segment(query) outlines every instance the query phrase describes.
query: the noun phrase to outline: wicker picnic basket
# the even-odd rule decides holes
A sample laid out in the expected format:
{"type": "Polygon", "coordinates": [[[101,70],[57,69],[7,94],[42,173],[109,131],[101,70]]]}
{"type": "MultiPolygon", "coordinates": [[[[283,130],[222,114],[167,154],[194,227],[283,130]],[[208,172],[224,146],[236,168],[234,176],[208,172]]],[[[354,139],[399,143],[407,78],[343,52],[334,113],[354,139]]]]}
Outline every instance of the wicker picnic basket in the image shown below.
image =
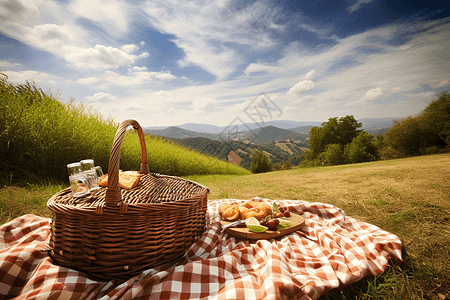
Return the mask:
{"type": "Polygon", "coordinates": [[[54,212],[50,245],[51,249],[50,254],[55,263],[84,272],[91,278],[97,280],[126,280],[147,269],[165,265],[170,265],[182,259],[186,250],[204,230],[208,188],[194,182],[177,177],[150,173],[147,166],[147,154],[143,131],[138,122],[134,120],[126,120],[120,124],[115,136],[109,160],[108,177],[108,186],[96,191],[85,197],[73,198],[70,187],[57,193],[48,200],[47,207],[54,212]],[[122,189],[118,186],[119,174],[119,165],[121,146],[126,130],[131,125],[137,129],[141,145],[142,159],[139,184],[130,190],[122,189]]]}

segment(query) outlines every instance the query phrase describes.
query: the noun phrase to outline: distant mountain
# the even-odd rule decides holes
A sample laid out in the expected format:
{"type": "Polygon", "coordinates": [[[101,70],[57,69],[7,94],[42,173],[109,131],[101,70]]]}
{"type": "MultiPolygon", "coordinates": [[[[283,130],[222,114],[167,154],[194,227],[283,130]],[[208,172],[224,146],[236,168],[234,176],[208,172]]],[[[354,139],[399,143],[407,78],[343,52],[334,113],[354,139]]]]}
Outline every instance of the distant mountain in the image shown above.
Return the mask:
{"type": "Polygon", "coordinates": [[[188,130],[173,126],[163,129],[158,129],[150,130],[146,128],[144,129],[144,133],[149,133],[152,135],[165,136],[163,137],[179,139],[198,137],[204,137],[208,138],[215,139],[215,135],[211,136],[205,136],[205,134],[188,130]]]}
{"type": "Polygon", "coordinates": [[[262,128],[256,129],[249,132],[241,137],[233,139],[236,141],[247,141],[259,145],[274,142],[290,140],[293,141],[298,141],[307,144],[307,139],[308,135],[299,133],[289,130],[280,128],[273,126],[267,126],[262,128]]]}
{"type": "MultiPolygon", "coordinates": [[[[310,126],[302,126],[289,129],[289,130],[299,133],[305,134],[309,136],[310,129],[315,126],[308,125],[310,126]]],[[[319,126],[318,124],[317,126],[319,126]]]]}
{"type": "MultiPolygon", "coordinates": [[[[268,126],[274,126],[283,129],[288,129],[300,133],[309,133],[310,128],[314,126],[320,126],[324,122],[314,121],[305,121],[277,120],[273,120],[262,123],[249,123],[235,124],[228,126],[219,126],[208,124],[187,123],[180,125],[170,127],[175,127],[199,133],[207,133],[220,134],[229,129],[232,129],[241,132],[262,128],[268,126]]],[[[392,121],[399,118],[364,118],[357,121],[361,122],[364,130],[385,128],[389,128],[393,126],[392,121]]],[[[143,128],[144,132],[167,129],[170,126],[154,126],[143,128]]]]}
{"type": "MultiPolygon", "coordinates": [[[[303,126],[309,125],[314,126],[318,126],[323,122],[309,121],[302,121],[302,122],[286,120],[274,120],[261,123],[247,123],[235,124],[224,126],[219,126],[207,124],[187,123],[175,126],[176,127],[183,129],[200,133],[209,133],[220,134],[229,129],[241,132],[261,128],[267,126],[273,126],[284,129],[288,129],[303,126]]],[[[152,130],[160,130],[165,129],[170,127],[168,126],[153,126],[143,128],[145,133],[152,130]]]]}
{"type": "Polygon", "coordinates": [[[290,129],[298,127],[303,126],[318,126],[323,122],[311,121],[305,121],[299,122],[297,121],[275,120],[273,121],[269,121],[264,124],[266,126],[274,126],[283,129],[287,129],[292,130],[290,129]]]}
{"type": "Polygon", "coordinates": [[[366,131],[374,129],[390,128],[394,125],[393,121],[400,119],[398,118],[365,118],[358,120],[358,122],[362,123],[362,129],[366,131]]]}
{"type": "Polygon", "coordinates": [[[381,128],[377,129],[372,129],[366,130],[367,132],[373,136],[376,136],[382,134],[380,135],[384,135],[390,128],[381,128]]]}
{"type": "Polygon", "coordinates": [[[225,127],[215,126],[216,125],[202,124],[190,123],[186,123],[178,126],[177,127],[188,130],[203,133],[220,133],[223,129],[225,127]]]}
{"type": "MultiPolygon", "coordinates": [[[[196,137],[203,137],[215,140],[231,140],[252,142],[259,145],[272,142],[288,140],[299,140],[304,143],[308,143],[306,139],[309,135],[310,129],[314,126],[321,126],[322,122],[302,122],[282,120],[267,121],[263,124],[253,123],[238,124],[230,126],[219,126],[204,124],[187,123],[178,126],[162,127],[147,127],[143,128],[144,132],[162,136],[169,138],[182,139],[196,137]]],[[[383,134],[395,124],[391,122],[397,118],[364,118],[357,121],[363,124],[361,128],[373,135],[383,134]]]]}

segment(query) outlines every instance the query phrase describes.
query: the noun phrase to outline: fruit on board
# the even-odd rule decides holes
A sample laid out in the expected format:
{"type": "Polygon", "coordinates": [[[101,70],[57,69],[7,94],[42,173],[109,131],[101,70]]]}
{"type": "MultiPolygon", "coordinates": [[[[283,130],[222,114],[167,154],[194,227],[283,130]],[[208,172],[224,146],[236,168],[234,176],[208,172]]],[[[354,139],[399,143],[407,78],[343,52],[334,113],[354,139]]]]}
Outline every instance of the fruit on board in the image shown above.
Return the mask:
{"type": "Polygon", "coordinates": [[[278,224],[277,219],[270,219],[266,221],[267,225],[267,227],[271,230],[277,231],[276,230],[278,229],[278,224]]]}
{"type": "Polygon", "coordinates": [[[281,218],[278,218],[279,224],[284,227],[290,226],[291,222],[291,221],[281,218]]]}
{"type": "Polygon", "coordinates": [[[247,227],[250,231],[257,232],[263,232],[267,230],[268,228],[268,227],[260,225],[260,222],[254,217],[250,217],[245,220],[245,223],[247,227]]]}

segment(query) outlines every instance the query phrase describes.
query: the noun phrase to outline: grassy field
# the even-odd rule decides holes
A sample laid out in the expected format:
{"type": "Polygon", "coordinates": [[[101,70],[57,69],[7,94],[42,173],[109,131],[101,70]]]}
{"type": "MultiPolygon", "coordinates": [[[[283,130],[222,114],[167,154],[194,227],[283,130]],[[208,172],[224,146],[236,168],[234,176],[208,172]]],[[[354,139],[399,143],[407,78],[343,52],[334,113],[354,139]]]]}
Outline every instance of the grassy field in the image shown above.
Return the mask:
{"type": "Polygon", "coordinates": [[[314,201],[332,204],[342,208],[349,216],[378,226],[397,235],[403,242],[405,253],[405,261],[402,266],[388,269],[382,276],[363,281],[342,291],[332,293],[331,299],[450,299],[450,154],[443,154],[377,162],[329,167],[299,169],[244,176],[194,176],[189,178],[211,188],[210,199],[224,198],[247,199],[256,196],[272,199],[285,199],[314,201]]]}
{"type": "MultiPolygon", "coordinates": [[[[316,201],[335,205],[343,209],[349,216],[378,226],[399,236],[404,246],[404,263],[400,266],[389,267],[382,275],[365,279],[342,290],[332,292],[320,299],[450,299],[450,154],[441,154],[403,159],[330,167],[306,168],[260,174],[238,176],[234,175],[206,175],[185,177],[210,187],[209,199],[229,198],[240,199],[248,199],[257,196],[265,198],[316,201]]],[[[31,186],[27,188],[3,187],[0,191],[0,223],[4,223],[22,214],[31,213],[43,216],[51,216],[45,207],[46,200],[57,191],[64,187],[49,184],[44,186],[31,186]]]]}

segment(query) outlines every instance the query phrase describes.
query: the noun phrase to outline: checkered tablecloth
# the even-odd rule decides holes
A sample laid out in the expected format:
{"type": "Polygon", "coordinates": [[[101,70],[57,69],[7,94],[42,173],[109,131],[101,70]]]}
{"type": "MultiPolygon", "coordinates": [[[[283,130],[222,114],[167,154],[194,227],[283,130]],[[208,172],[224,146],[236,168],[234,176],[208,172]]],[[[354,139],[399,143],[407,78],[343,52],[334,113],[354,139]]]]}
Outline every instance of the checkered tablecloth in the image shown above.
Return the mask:
{"type": "Polygon", "coordinates": [[[274,201],[307,218],[305,225],[301,230],[275,240],[260,240],[253,242],[238,240],[221,231],[218,207],[222,202],[242,203],[248,200],[213,200],[208,202],[207,223],[206,230],[199,240],[188,249],[184,260],[175,265],[165,266],[147,270],[125,282],[99,282],[88,279],[83,273],[54,264],[47,253],[50,233],[50,219],[29,215],[24,215],[0,227],[0,299],[208,299],[315,299],[332,289],[353,283],[368,275],[377,275],[382,273],[390,260],[401,263],[401,243],[398,237],[373,225],[362,222],[345,215],[341,209],[327,204],[288,200],[271,200],[256,198],[257,201],[266,202],[271,205],[274,201]]]}

